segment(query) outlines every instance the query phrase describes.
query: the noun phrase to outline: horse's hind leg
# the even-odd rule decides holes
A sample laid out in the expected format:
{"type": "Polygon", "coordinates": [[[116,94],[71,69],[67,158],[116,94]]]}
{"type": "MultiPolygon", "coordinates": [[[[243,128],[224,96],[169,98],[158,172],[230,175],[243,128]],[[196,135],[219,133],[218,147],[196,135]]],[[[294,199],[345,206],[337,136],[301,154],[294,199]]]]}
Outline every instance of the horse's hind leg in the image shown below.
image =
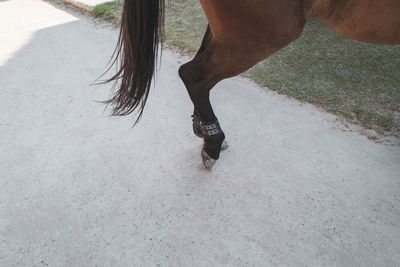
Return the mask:
{"type": "Polygon", "coordinates": [[[218,159],[225,136],[212,109],[209,99],[210,90],[221,80],[240,74],[267,57],[290,43],[299,37],[306,21],[304,1],[279,0],[259,1],[226,0],[200,1],[203,8],[210,24],[210,28],[204,39],[201,49],[194,59],[180,68],[179,73],[187,89],[195,108],[194,117],[194,129],[196,134],[204,138],[204,146],[202,151],[203,161],[209,169],[213,164],[218,159]],[[282,18],[286,18],[285,23],[282,22],[282,18]]]}
{"type": "Polygon", "coordinates": [[[218,45],[211,37],[206,37],[199,52],[192,61],[185,64],[179,69],[179,73],[188,91],[190,97],[194,105],[194,111],[193,118],[195,134],[204,138],[204,143],[202,151],[203,162],[207,169],[211,169],[219,157],[221,149],[226,148],[225,139],[225,135],[221,128],[210,103],[209,94],[214,85],[223,79],[234,76],[246,70],[259,60],[254,58],[250,61],[246,52],[237,48],[232,48],[228,49],[223,46],[218,45]]]}
{"type": "MultiPolygon", "coordinates": [[[[193,125],[193,131],[195,135],[201,138],[205,137],[203,132],[201,128],[202,123],[198,114],[198,112],[195,107],[192,115],[193,125]]],[[[205,35],[204,35],[202,43],[196,55],[197,56],[204,52],[207,47],[208,47],[212,40],[212,33],[209,25],[208,24],[207,29],[205,35]]],[[[225,151],[228,147],[228,143],[224,140],[221,147],[221,151],[225,151]]]]}
{"type": "MultiPolygon", "coordinates": [[[[200,138],[204,138],[204,135],[201,129],[201,122],[199,117],[198,112],[196,109],[196,107],[194,107],[193,115],[192,116],[193,126],[193,130],[194,134],[200,138]]],[[[212,39],[212,33],[209,25],[207,25],[207,27],[206,32],[204,36],[200,47],[197,53],[196,52],[196,56],[200,55],[206,49],[210,43],[212,39]]]]}
{"type": "Polygon", "coordinates": [[[206,51],[198,53],[194,59],[180,67],[179,74],[187,89],[190,97],[194,105],[193,120],[193,130],[196,135],[204,139],[204,142],[202,152],[203,162],[206,168],[211,169],[219,157],[222,144],[225,139],[224,133],[219,125],[218,121],[213,111],[209,98],[209,93],[215,84],[215,82],[211,80],[212,74],[206,63],[206,61],[209,55],[208,49],[203,49],[206,51]]]}

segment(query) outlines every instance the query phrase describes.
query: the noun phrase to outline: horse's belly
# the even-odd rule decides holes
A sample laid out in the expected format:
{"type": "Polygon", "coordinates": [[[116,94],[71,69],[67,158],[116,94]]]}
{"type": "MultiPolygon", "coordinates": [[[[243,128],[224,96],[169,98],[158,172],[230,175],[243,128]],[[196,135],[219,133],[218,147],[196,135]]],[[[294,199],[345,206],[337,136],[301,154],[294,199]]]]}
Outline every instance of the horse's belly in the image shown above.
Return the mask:
{"type": "Polygon", "coordinates": [[[358,0],[349,1],[340,9],[336,10],[328,16],[326,15],[317,16],[317,18],[335,31],[350,38],[364,42],[387,44],[400,44],[400,1],[398,0],[362,1],[358,0]]]}

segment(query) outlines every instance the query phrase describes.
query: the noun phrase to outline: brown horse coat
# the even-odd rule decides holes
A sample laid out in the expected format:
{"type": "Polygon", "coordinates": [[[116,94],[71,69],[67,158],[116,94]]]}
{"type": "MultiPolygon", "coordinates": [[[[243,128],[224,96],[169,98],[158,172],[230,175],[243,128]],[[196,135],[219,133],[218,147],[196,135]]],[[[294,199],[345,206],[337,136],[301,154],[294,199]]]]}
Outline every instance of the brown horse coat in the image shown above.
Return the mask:
{"type": "MultiPolygon", "coordinates": [[[[320,21],[336,32],[353,39],[365,42],[381,44],[400,44],[400,0],[200,0],[209,23],[202,45],[193,60],[180,67],[179,74],[186,87],[194,106],[193,127],[195,134],[204,139],[202,154],[204,166],[211,168],[219,157],[225,136],[212,109],[209,98],[209,92],[219,81],[242,73],[257,63],[296,40],[301,34],[307,20],[312,17],[320,21]]],[[[116,54],[121,58],[120,70],[111,80],[123,80],[118,90],[109,102],[114,105],[114,114],[125,115],[138,108],[142,111],[147,98],[154,71],[159,36],[162,32],[163,10],[163,0],[125,0],[120,36],[116,54]]]]}

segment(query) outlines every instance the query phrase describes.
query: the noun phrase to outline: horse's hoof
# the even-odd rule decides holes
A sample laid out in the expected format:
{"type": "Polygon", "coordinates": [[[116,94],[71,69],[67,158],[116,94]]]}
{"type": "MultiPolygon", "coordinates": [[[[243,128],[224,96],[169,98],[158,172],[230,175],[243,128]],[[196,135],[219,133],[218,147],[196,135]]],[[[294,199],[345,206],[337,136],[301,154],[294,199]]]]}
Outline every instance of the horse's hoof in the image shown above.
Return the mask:
{"type": "Polygon", "coordinates": [[[203,150],[202,148],[201,153],[203,164],[204,165],[206,169],[211,170],[214,165],[215,165],[216,161],[216,160],[212,158],[206,153],[204,149],[203,150]]]}
{"type": "Polygon", "coordinates": [[[227,141],[225,139],[222,143],[221,147],[221,151],[223,151],[227,150],[229,146],[227,141]]]}

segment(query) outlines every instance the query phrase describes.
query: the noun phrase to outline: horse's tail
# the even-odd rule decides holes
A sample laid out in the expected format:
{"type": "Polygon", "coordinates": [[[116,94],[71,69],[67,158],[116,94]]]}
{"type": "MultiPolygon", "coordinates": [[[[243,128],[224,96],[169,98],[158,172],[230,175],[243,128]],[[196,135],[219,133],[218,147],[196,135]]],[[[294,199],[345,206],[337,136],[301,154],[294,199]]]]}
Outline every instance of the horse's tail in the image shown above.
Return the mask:
{"type": "Polygon", "coordinates": [[[138,109],[138,116],[135,123],[140,119],[149,94],[149,91],[157,63],[159,43],[162,42],[164,19],[164,0],[125,0],[123,6],[123,10],[119,37],[117,45],[113,55],[114,60],[112,64],[117,64],[118,69],[117,73],[105,82],[115,82],[113,95],[106,103],[112,106],[112,115],[127,115],[138,109]]]}

